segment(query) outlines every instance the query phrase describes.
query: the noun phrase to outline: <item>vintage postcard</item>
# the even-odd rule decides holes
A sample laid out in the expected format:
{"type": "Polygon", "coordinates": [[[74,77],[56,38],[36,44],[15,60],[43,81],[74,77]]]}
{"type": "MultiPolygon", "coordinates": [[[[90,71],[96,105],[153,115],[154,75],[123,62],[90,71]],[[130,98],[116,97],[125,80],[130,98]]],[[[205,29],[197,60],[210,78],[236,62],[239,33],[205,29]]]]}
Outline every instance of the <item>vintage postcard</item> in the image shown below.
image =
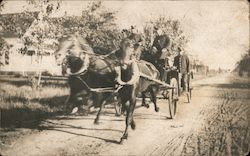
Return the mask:
{"type": "Polygon", "coordinates": [[[205,0],[173,0],[169,1],[157,0],[140,1],[124,0],[91,1],[69,0],[0,0],[0,156],[83,156],[87,155],[124,156],[128,155],[139,156],[145,155],[160,156],[192,156],[209,155],[243,156],[249,155],[250,147],[250,95],[249,2],[245,0],[205,0]]]}

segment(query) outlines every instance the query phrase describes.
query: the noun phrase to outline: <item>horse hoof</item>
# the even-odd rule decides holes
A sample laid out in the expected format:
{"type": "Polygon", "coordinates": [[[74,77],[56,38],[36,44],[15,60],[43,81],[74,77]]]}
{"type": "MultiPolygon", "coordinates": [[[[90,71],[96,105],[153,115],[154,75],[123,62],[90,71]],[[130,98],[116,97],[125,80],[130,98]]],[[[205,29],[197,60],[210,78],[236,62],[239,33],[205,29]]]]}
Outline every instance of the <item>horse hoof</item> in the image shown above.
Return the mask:
{"type": "Polygon", "coordinates": [[[125,134],[121,137],[121,141],[123,141],[123,140],[128,138],[128,134],[125,134]]]}
{"type": "Polygon", "coordinates": [[[122,114],[117,113],[114,115],[117,117],[119,117],[123,114],[121,113],[122,114]]]}
{"type": "Polygon", "coordinates": [[[132,130],[135,130],[136,126],[135,122],[133,122],[135,121],[131,122],[131,126],[132,130]]]}
{"type": "Polygon", "coordinates": [[[123,140],[125,139],[121,138],[119,144],[123,144],[123,140]]]}
{"type": "Polygon", "coordinates": [[[142,104],[141,106],[148,108],[150,107],[149,104],[142,104]]]}
{"type": "Polygon", "coordinates": [[[71,112],[70,114],[74,114],[78,112],[78,107],[74,107],[71,112]]]}
{"type": "Polygon", "coordinates": [[[95,125],[99,125],[99,123],[100,123],[98,119],[95,119],[94,122],[95,125]]]}
{"type": "Polygon", "coordinates": [[[155,110],[157,112],[159,112],[159,107],[156,107],[155,110]]]}

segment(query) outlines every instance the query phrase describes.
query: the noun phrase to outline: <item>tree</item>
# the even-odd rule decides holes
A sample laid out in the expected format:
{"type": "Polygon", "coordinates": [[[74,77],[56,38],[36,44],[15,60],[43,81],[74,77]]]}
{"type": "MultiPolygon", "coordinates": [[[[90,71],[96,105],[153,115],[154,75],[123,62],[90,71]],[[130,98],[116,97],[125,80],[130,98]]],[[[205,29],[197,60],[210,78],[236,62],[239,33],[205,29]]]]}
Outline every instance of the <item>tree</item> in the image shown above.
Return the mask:
{"type": "Polygon", "coordinates": [[[239,76],[242,76],[244,71],[245,72],[249,75],[247,76],[250,77],[250,49],[248,50],[242,55],[241,60],[236,64],[238,64],[237,66],[239,67],[237,67],[239,70],[239,76]]]}
{"type": "Polygon", "coordinates": [[[9,46],[6,41],[2,38],[0,38],[0,66],[2,66],[9,63],[8,61],[10,60],[8,60],[9,54],[9,46]]]}
{"type": "Polygon", "coordinates": [[[4,7],[4,3],[6,3],[2,0],[0,0],[0,13],[4,7]]]}
{"type": "Polygon", "coordinates": [[[57,39],[61,34],[60,33],[62,28],[60,27],[56,27],[59,25],[56,25],[48,20],[51,13],[55,10],[59,9],[60,5],[60,1],[40,0],[39,1],[35,0],[28,0],[28,3],[33,6],[37,8],[38,8],[38,15],[26,31],[22,36],[21,38],[23,41],[25,46],[35,46],[38,50],[37,56],[38,55],[43,55],[43,51],[44,43],[45,39],[49,38],[52,39],[57,39]]]}
{"type": "MultiPolygon", "coordinates": [[[[9,54],[5,54],[8,52],[9,47],[6,41],[1,37],[0,38],[0,66],[3,66],[5,63],[5,56],[9,54]]],[[[4,2],[1,0],[0,1],[0,14],[1,12],[4,7],[4,2]]],[[[3,29],[1,25],[0,26],[1,30],[3,29]]]]}
{"type": "Polygon", "coordinates": [[[88,42],[93,49],[94,49],[95,53],[102,54],[106,54],[118,48],[121,38],[121,33],[118,28],[117,24],[115,22],[116,18],[115,17],[115,12],[112,12],[108,10],[103,7],[102,2],[93,2],[89,4],[89,5],[86,9],[82,11],[82,16],[78,18],[77,17],[71,18],[73,17],[67,17],[62,20],[65,21],[61,24],[67,27],[67,32],[65,33],[73,33],[77,31],[84,37],[85,37],[88,42]]]}
{"type": "Polygon", "coordinates": [[[107,10],[103,7],[101,2],[94,2],[89,6],[87,10],[83,11],[82,16],[82,18],[87,19],[86,22],[87,31],[86,32],[86,38],[96,53],[102,54],[106,54],[118,48],[121,38],[121,33],[116,23],[115,22],[115,12],[111,12],[107,10]]]}
{"type": "MultiPolygon", "coordinates": [[[[53,39],[57,38],[56,33],[58,30],[55,25],[48,22],[47,19],[48,19],[50,14],[55,10],[59,9],[60,5],[60,1],[40,0],[39,1],[33,0],[28,0],[28,3],[33,6],[37,8],[39,13],[38,14],[37,18],[33,21],[31,25],[25,33],[21,38],[23,40],[25,47],[29,46],[33,46],[37,49],[36,54],[38,62],[42,61],[42,56],[45,55],[44,47],[45,45],[45,39],[49,38],[53,39]]],[[[40,84],[42,72],[39,68],[39,72],[38,87],[40,84]]]]}

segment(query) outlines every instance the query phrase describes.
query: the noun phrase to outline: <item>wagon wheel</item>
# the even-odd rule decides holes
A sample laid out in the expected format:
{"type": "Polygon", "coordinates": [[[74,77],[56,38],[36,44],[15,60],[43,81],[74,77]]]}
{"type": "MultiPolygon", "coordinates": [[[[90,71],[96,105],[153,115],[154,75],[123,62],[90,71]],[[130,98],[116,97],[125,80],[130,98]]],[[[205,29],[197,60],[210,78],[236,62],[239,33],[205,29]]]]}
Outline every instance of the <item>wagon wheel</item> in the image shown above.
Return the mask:
{"type": "Polygon", "coordinates": [[[178,84],[176,79],[174,78],[172,78],[170,82],[170,86],[174,88],[175,89],[170,89],[169,92],[168,100],[169,102],[169,106],[170,118],[173,119],[175,118],[177,109],[177,105],[178,93],[178,84]]]}

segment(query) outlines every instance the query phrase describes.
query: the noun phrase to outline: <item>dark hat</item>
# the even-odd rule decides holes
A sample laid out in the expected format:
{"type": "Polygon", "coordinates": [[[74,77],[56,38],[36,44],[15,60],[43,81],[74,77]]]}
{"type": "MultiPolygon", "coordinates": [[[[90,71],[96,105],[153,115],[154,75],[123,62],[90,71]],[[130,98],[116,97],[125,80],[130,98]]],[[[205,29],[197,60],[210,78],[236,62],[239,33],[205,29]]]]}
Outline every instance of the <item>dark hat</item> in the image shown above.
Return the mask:
{"type": "Polygon", "coordinates": [[[160,27],[154,26],[154,30],[158,30],[159,28],[160,27]]]}
{"type": "Polygon", "coordinates": [[[177,48],[178,52],[180,52],[184,50],[180,47],[177,48]]]}

